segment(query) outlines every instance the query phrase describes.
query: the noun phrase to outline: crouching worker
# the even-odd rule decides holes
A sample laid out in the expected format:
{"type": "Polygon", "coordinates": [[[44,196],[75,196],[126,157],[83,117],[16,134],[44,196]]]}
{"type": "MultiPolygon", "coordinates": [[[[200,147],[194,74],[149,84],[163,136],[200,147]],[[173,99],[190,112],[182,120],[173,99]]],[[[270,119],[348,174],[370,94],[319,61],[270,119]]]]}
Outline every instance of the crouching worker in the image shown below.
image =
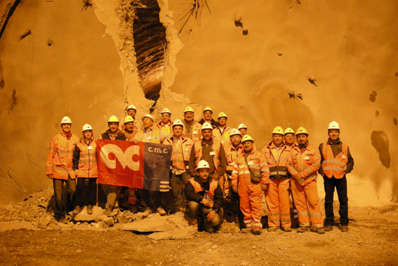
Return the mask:
{"type": "Polygon", "coordinates": [[[97,186],[96,182],[98,175],[97,167],[96,146],[91,125],[85,124],[82,130],[83,136],[77,144],[74,151],[73,160],[73,168],[75,172],[75,176],[77,177],[77,185],[76,189],[74,202],[75,208],[73,212],[76,215],[81,212],[83,206],[87,204],[87,212],[90,216],[93,212],[93,206],[96,202],[97,186]],[[85,192],[85,183],[88,182],[88,188],[85,192]],[[84,192],[88,193],[86,196],[84,192]],[[86,202],[83,201],[87,198],[86,202]]]}
{"type": "Polygon", "coordinates": [[[189,221],[190,225],[198,224],[198,231],[204,231],[211,233],[217,231],[221,226],[223,219],[223,212],[222,208],[223,194],[218,182],[209,178],[210,167],[207,161],[201,160],[198,164],[196,171],[197,175],[189,180],[185,188],[186,197],[188,201],[188,210],[190,218],[189,221]]]}

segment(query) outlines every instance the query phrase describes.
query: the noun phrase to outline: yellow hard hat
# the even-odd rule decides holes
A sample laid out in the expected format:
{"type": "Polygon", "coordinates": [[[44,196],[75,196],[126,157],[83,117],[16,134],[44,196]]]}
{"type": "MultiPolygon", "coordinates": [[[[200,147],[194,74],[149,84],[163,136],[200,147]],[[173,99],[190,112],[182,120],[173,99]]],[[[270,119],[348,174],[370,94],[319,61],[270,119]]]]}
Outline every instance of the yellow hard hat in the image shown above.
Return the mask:
{"type": "Polygon", "coordinates": [[[127,111],[130,110],[135,110],[136,112],[136,107],[134,105],[130,105],[129,107],[128,105],[127,111]]]}
{"type": "Polygon", "coordinates": [[[89,130],[93,130],[91,125],[87,124],[85,124],[84,126],[83,124],[82,131],[83,132],[89,130]]]}
{"type": "Polygon", "coordinates": [[[184,126],[181,120],[177,119],[178,120],[175,120],[172,126],[172,127],[177,126],[182,126],[183,127],[184,126]]]}
{"type": "Polygon", "coordinates": [[[184,113],[189,112],[194,112],[193,108],[188,106],[187,108],[186,106],[186,110],[185,108],[184,113]]]}
{"type": "Polygon", "coordinates": [[[171,116],[171,113],[169,109],[168,108],[164,108],[161,112],[161,114],[165,113],[169,113],[171,116]]]}
{"type": "Polygon", "coordinates": [[[204,108],[203,113],[207,111],[211,111],[209,112],[213,113],[213,111],[211,107],[208,106],[204,108]]]}
{"type": "Polygon", "coordinates": [[[198,164],[196,170],[201,169],[207,169],[205,168],[209,169],[210,167],[208,162],[204,160],[200,160],[198,164]]]}
{"type": "Polygon", "coordinates": [[[201,129],[202,131],[208,129],[214,130],[213,129],[212,125],[208,122],[206,122],[204,123],[203,124],[201,129]]]}
{"type": "Polygon", "coordinates": [[[278,126],[274,128],[272,132],[272,134],[277,134],[284,135],[284,132],[282,127],[278,126]]]}
{"type": "Polygon", "coordinates": [[[244,137],[243,135],[242,142],[243,143],[246,141],[250,141],[254,142],[253,138],[249,135],[245,135],[244,137]]]}
{"type": "Polygon", "coordinates": [[[228,118],[226,114],[224,112],[220,112],[218,116],[218,119],[223,117],[228,118]]]}
{"type": "Polygon", "coordinates": [[[124,124],[131,122],[134,122],[134,119],[129,115],[125,117],[124,124]]]}
{"type": "Polygon", "coordinates": [[[289,134],[293,134],[294,136],[295,133],[293,129],[289,127],[285,129],[284,134],[284,135],[289,134]]]}
{"type": "Polygon", "coordinates": [[[331,121],[333,122],[329,123],[328,129],[336,129],[340,130],[339,124],[335,121],[331,121]]]}
{"type": "Polygon", "coordinates": [[[72,123],[71,119],[67,116],[64,116],[61,121],[61,125],[64,124],[72,124],[72,123]]]}
{"type": "Polygon", "coordinates": [[[247,126],[245,124],[241,123],[240,125],[239,123],[238,129],[247,129],[247,126]]]}
{"type": "Polygon", "coordinates": [[[144,120],[144,118],[149,118],[153,121],[154,121],[153,117],[151,116],[153,115],[147,114],[141,119],[144,120]]]}
{"type": "Polygon", "coordinates": [[[232,137],[233,135],[237,135],[241,136],[241,134],[239,130],[235,128],[234,127],[231,131],[229,136],[232,137]]]}
{"type": "Polygon", "coordinates": [[[119,123],[119,119],[114,115],[110,116],[110,117],[108,121],[108,123],[114,122],[119,123]]]}
{"type": "Polygon", "coordinates": [[[296,132],[296,135],[302,134],[306,134],[308,136],[309,135],[307,130],[303,127],[299,127],[296,132]]]}

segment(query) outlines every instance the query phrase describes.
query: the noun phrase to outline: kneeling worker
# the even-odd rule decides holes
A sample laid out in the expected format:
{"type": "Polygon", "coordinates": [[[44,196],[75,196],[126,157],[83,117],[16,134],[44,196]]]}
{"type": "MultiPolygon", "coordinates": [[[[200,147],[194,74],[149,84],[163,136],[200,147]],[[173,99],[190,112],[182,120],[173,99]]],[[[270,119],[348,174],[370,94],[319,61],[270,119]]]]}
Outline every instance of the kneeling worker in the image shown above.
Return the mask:
{"type": "Polygon", "coordinates": [[[197,219],[198,225],[198,231],[202,231],[204,230],[211,233],[219,229],[223,219],[222,208],[223,194],[218,182],[209,178],[210,167],[207,161],[201,160],[198,164],[196,171],[198,175],[189,180],[185,188],[186,197],[188,201],[188,207],[190,218],[189,223],[193,225],[197,219]]]}

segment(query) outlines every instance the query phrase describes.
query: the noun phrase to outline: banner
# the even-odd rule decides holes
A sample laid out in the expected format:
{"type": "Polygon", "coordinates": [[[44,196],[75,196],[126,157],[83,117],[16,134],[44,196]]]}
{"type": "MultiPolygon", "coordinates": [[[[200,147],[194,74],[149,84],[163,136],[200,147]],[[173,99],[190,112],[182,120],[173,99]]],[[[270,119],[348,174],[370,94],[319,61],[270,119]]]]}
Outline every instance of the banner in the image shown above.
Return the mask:
{"type": "Polygon", "coordinates": [[[103,184],[121,186],[165,192],[169,190],[169,181],[172,147],[167,145],[139,142],[135,143],[130,141],[110,140],[99,139],[97,143],[98,173],[98,183],[103,184]]]}

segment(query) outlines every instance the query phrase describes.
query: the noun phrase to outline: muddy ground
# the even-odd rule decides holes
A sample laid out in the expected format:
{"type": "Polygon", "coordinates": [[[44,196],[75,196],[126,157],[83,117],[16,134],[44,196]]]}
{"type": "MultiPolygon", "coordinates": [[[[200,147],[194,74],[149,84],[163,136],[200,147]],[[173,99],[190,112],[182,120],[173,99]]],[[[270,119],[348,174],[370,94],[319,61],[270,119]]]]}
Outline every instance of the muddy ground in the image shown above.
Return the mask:
{"type": "Polygon", "coordinates": [[[377,208],[373,207],[350,207],[350,232],[342,233],[337,227],[323,235],[310,232],[299,234],[295,231],[288,233],[280,231],[269,233],[264,229],[262,235],[258,236],[238,232],[235,223],[224,223],[220,232],[213,234],[198,232],[183,239],[167,240],[153,240],[148,233],[137,233],[121,230],[120,224],[129,224],[130,220],[119,218],[120,223],[109,226],[101,222],[60,224],[48,219],[43,202],[48,199],[48,192],[43,192],[21,203],[0,206],[0,265],[157,265],[334,265],[338,264],[349,265],[398,265],[398,205],[394,204],[377,208]]]}

